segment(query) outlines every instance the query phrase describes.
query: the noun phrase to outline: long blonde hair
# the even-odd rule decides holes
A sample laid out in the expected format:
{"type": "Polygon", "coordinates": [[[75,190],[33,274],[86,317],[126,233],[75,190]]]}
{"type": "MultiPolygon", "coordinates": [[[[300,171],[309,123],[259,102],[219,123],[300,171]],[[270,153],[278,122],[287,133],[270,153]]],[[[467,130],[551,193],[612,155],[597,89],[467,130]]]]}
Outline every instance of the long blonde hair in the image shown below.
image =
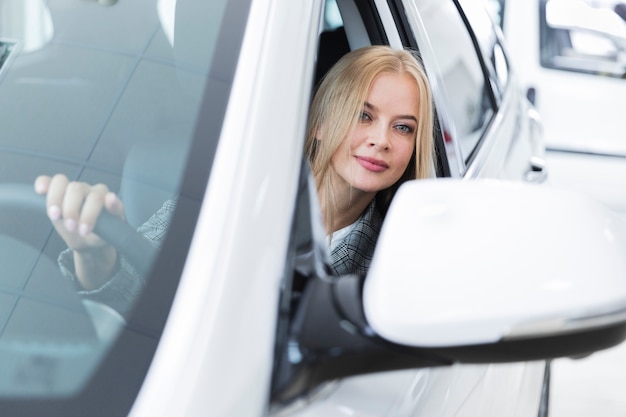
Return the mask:
{"type": "Polygon", "coordinates": [[[355,50],[343,56],[329,71],[323,79],[314,97],[309,114],[305,148],[318,189],[324,189],[325,219],[327,225],[332,225],[334,221],[333,215],[335,211],[331,180],[331,158],[344,140],[355,127],[373,82],[377,76],[383,73],[408,74],[414,79],[420,92],[415,152],[404,174],[397,183],[387,189],[378,192],[376,198],[383,207],[378,207],[384,212],[395,192],[402,182],[412,179],[420,179],[430,177],[433,167],[433,114],[431,89],[420,59],[408,50],[395,50],[387,46],[370,46],[355,50]],[[321,141],[315,137],[323,129],[325,140],[321,141]]]}

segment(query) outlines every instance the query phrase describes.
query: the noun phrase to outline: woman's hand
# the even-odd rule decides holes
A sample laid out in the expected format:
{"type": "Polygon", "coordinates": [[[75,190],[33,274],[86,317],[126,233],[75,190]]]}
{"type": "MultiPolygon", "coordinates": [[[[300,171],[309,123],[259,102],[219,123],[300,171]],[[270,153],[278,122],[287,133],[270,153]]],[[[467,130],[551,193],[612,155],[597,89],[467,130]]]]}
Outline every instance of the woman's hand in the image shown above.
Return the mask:
{"type": "Polygon", "coordinates": [[[91,185],[83,182],[69,181],[64,174],[58,174],[52,177],[48,176],[39,176],[34,183],[35,191],[41,195],[46,195],[47,214],[59,234],[74,253],[76,275],[82,286],[86,289],[98,288],[106,282],[114,272],[118,262],[116,249],[93,233],[94,226],[103,209],[124,220],[124,209],[121,200],[103,184],[91,185]]]}

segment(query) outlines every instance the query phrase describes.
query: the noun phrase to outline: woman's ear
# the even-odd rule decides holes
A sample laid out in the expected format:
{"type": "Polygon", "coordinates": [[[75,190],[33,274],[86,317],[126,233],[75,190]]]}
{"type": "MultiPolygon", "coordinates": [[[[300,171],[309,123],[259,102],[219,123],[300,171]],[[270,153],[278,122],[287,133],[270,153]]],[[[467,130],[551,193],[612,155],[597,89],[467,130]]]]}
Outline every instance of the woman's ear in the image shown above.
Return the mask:
{"type": "Polygon", "coordinates": [[[316,131],[315,135],[315,139],[318,140],[322,140],[323,138],[323,132],[322,128],[318,128],[316,131]]]}
{"type": "Polygon", "coordinates": [[[315,133],[315,139],[319,141],[319,140],[323,140],[325,136],[325,132],[324,125],[322,124],[320,124],[316,130],[315,133]]]}

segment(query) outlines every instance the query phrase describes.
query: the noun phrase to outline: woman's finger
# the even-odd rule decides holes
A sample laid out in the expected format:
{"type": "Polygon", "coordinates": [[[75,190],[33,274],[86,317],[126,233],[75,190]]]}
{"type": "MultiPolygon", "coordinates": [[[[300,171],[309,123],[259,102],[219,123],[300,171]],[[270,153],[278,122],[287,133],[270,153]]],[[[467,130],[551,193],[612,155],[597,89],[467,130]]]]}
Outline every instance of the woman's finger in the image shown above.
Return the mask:
{"type": "Polygon", "coordinates": [[[46,202],[48,215],[51,220],[55,221],[61,218],[64,198],[69,181],[65,175],[61,174],[57,174],[51,178],[48,184],[46,202]]]}
{"type": "Polygon", "coordinates": [[[114,193],[109,191],[105,196],[105,206],[108,212],[119,217],[125,221],[124,207],[123,203],[119,197],[114,193]]]}
{"type": "Polygon", "coordinates": [[[92,187],[86,183],[78,182],[70,182],[66,187],[61,209],[64,226],[70,232],[74,232],[78,229],[78,224],[85,201],[92,187]]]}
{"type": "Polygon", "coordinates": [[[102,211],[105,204],[105,197],[109,192],[108,188],[102,184],[98,184],[94,186],[87,186],[87,192],[84,197],[83,205],[80,209],[80,213],[78,219],[78,231],[81,236],[87,236],[93,229],[102,211]]]}
{"type": "Polygon", "coordinates": [[[34,188],[36,193],[40,195],[45,195],[48,191],[49,186],[52,178],[46,175],[42,175],[37,177],[34,183],[34,188]]]}

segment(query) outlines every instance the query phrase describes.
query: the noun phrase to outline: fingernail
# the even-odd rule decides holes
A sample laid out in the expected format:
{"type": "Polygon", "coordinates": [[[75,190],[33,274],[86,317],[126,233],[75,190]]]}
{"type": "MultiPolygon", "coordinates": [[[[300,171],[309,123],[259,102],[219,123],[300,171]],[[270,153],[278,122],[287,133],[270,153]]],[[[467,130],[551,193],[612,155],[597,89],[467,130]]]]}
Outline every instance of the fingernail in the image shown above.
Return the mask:
{"type": "Polygon", "coordinates": [[[64,225],[67,230],[67,231],[72,232],[76,230],[76,222],[72,219],[65,219],[64,221],[64,225]]]}
{"type": "Polygon", "coordinates": [[[51,205],[53,206],[48,207],[48,217],[53,221],[55,221],[59,219],[60,215],[60,210],[59,206],[55,205],[51,205]]]}
{"type": "Polygon", "coordinates": [[[89,225],[84,223],[83,223],[79,225],[79,234],[84,237],[88,235],[90,232],[91,231],[89,225]]]}

